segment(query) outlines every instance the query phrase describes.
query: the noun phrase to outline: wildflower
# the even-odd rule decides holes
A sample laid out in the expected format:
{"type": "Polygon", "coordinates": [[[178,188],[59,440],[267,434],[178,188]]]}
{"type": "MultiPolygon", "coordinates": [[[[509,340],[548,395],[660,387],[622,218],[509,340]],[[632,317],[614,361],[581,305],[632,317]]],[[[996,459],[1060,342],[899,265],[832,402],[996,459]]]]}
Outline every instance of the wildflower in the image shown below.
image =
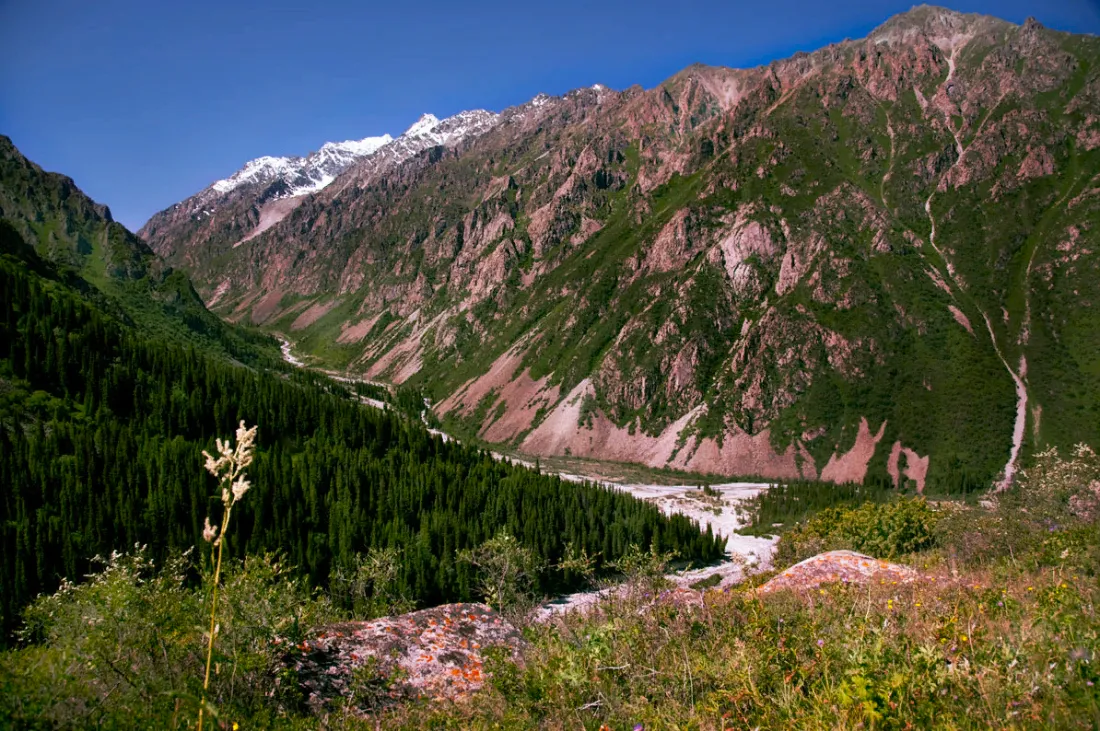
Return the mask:
{"type": "Polygon", "coordinates": [[[644,731],[644,725],[640,723],[638,723],[633,727],[633,731],[644,731]]]}
{"type": "MultiPolygon", "coordinates": [[[[224,507],[221,523],[221,536],[207,517],[204,524],[203,539],[217,547],[217,556],[212,583],[210,630],[207,636],[207,651],[201,704],[199,710],[197,728],[202,731],[203,726],[206,697],[209,686],[210,672],[212,665],[214,640],[220,629],[220,625],[216,620],[218,588],[221,572],[224,538],[227,532],[232,508],[246,493],[250,485],[244,474],[246,468],[252,463],[254,443],[258,427],[247,428],[242,419],[236,432],[236,447],[220,438],[216,439],[217,458],[204,451],[205,469],[218,479],[222,488],[221,496],[224,507]]],[[[234,722],[233,729],[239,729],[238,725],[234,722]]]]}
{"type": "Polygon", "coordinates": [[[965,634],[960,636],[960,640],[963,642],[967,642],[968,640],[967,634],[966,636],[965,634]]]}
{"type": "Polygon", "coordinates": [[[250,487],[249,481],[243,476],[242,476],[235,481],[232,487],[233,501],[236,502],[241,499],[250,487]]]}
{"type": "MultiPolygon", "coordinates": [[[[216,459],[204,450],[202,453],[206,459],[205,467],[207,471],[214,476],[218,477],[223,468],[229,463],[228,455],[222,454],[216,459]]],[[[222,444],[219,439],[219,446],[222,444]]]]}
{"type": "Polygon", "coordinates": [[[218,528],[210,523],[209,517],[206,517],[205,520],[203,532],[203,539],[208,542],[212,542],[217,536],[218,528]]]}
{"type": "Polygon", "coordinates": [[[818,639],[817,641],[817,645],[819,648],[823,647],[825,643],[823,639],[818,639]]]}

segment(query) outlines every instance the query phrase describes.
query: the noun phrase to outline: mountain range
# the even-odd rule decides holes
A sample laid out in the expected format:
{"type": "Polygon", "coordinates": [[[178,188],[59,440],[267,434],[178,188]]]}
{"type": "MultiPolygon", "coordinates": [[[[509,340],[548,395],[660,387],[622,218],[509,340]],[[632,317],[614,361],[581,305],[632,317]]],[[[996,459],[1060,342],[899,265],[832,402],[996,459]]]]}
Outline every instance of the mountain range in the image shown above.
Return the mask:
{"type": "Polygon", "coordinates": [[[693,65],[652,89],[591,87],[493,112],[471,111],[441,121],[427,115],[396,140],[372,139],[323,169],[308,158],[250,163],[245,169],[151,218],[139,233],[161,257],[190,274],[207,305],[226,318],[284,334],[319,365],[425,390],[449,430],[537,455],[573,455],[726,475],[859,481],[872,477],[925,490],[1010,482],[1023,457],[1046,446],[1100,441],[1100,343],[1097,226],[1100,221],[1100,40],[922,5],[885,23],[867,36],[749,70],[693,65]]]}
{"type": "Polygon", "coordinates": [[[355,141],[324,144],[319,150],[304,157],[261,157],[249,162],[228,178],[216,181],[195,195],[150,219],[138,233],[166,253],[226,236],[237,246],[260,234],[283,219],[310,194],[320,191],[334,181],[340,174],[359,163],[359,176],[366,171],[379,172],[399,164],[428,148],[445,145],[453,146],[492,127],[498,115],[482,110],[461,113],[441,120],[430,114],[425,114],[396,139],[387,134],[355,141]]]}

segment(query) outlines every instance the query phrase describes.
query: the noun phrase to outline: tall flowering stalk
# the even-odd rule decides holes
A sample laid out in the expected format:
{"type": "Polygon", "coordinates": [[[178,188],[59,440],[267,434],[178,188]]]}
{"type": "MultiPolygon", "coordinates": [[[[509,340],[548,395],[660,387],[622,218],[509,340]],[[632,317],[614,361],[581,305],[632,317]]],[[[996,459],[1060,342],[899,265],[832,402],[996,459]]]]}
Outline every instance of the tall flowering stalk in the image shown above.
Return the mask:
{"type": "Polygon", "coordinates": [[[241,500],[251,486],[245,475],[245,470],[252,463],[254,443],[258,427],[247,428],[242,419],[236,432],[236,447],[220,438],[216,440],[217,453],[216,457],[204,451],[205,467],[219,482],[222,489],[221,496],[224,507],[220,528],[211,524],[209,517],[205,519],[203,538],[217,549],[217,554],[213,584],[210,624],[202,698],[199,710],[197,729],[202,731],[211,668],[214,639],[217,631],[216,612],[221,565],[226,535],[233,506],[241,500]]]}

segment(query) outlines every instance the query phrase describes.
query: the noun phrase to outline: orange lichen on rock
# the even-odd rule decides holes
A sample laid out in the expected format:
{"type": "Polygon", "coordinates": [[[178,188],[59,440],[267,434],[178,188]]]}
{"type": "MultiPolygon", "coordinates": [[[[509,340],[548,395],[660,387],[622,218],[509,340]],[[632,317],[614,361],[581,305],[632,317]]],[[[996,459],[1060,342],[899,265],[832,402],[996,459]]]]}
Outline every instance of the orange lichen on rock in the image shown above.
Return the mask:
{"type": "MultiPolygon", "coordinates": [[[[299,683],[311,706],[319,710],[340,697],[351,697],[362,703],[363,694],[355,693],[356,672],[367,666],[376,674],[384,691],[382,702],[412,697],[428,697],[458,700],[479,689],[487,678],[480,649],[484,647],[503,646],[517,663],[524,642],[519,632],[487,606],[474,604],[454,604],[367,622],[351,622],[319,629],[310,643],[304,643],[284,658],[284,664],[296,672],[299,683]]],[[[379,698],[373,693],[370,702],[377,705],[379,698]]],[[[361,712],[371,710],[362,705],[361,712]]]]}

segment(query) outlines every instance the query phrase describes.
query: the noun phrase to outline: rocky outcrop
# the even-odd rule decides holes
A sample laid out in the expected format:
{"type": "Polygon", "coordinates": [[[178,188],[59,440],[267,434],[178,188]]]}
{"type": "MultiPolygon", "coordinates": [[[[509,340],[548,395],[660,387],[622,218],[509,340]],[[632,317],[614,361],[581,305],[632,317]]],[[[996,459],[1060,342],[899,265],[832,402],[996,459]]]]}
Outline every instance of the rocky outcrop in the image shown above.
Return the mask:
{"type": "Polygon", "coordinates": [[[762,596],[781,591],[803,591],[815,589],[822,585],[832,583],[865,584],[875,582],[895,584],[909,583],[919,578],[918,572],[910,567],[876,559],[853,551],[839,550],[817,555],[792,566],[754,590],[756,594],[762,596]]]}
{"type": "Polygon", "coordinates": [[[488,677],[485,667],[485,650],[500,647],[505,655],[518,662],[524,642],[520,633],[491,608],[483,604],[453,604],[371,621],[342,623],[319,628],[310,639],[289,650],[284,660],[285,667],[292,672],[311,707],[321,710],[340,699],[347,699],[363,713],[402,699],[417,698],[460,700],[482,687],[488,677]]]}

